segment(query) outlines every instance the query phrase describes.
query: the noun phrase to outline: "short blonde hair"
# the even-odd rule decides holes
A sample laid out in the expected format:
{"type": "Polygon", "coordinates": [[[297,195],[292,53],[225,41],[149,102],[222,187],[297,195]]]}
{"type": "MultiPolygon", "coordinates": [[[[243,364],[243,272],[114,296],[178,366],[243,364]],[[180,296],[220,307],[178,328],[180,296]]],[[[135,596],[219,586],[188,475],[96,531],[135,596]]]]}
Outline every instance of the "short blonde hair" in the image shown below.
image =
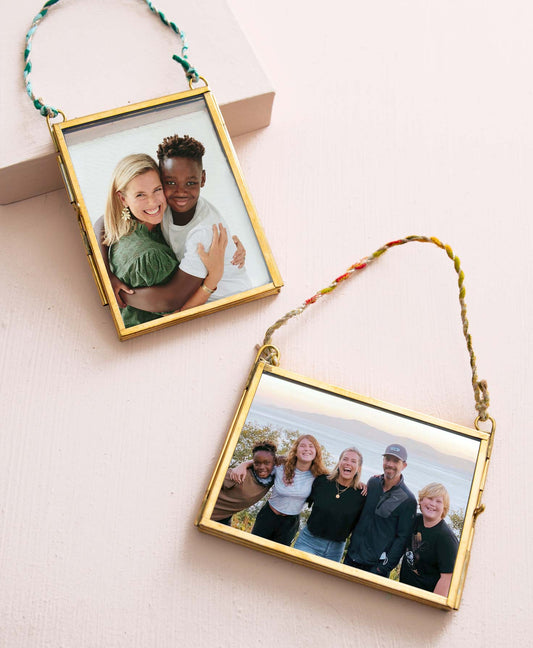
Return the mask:
{"type": "Polygon", "coordinates": [[[359,461],[359,467],[350,484],[356,491],[359,486],[363,462],[363,457],[361,453],[356,447],[350,447],[343,450],[340,455],[337,464],[327,478],[328,480],[333,481],[337,479],[340,472],[339,467],[343,457],[347,452],[351,452],[355,453],[358,457],[359,461]]]}
{"type": "Polygon", "coordinates": [[[419,504],[424,497],[442,497],[443,501],[443,508],[442,519],[444,519],[449,511],[450,503],[450,498],[447,489],[440,483],[434,482],[425,486],[419,491],[418,496],[418,500],[419,504]]]}
{"type": "Polygon", "coordinates": [[[118,193],[125,191],[129,183],[136,177],[152,170],[159,174],[159,167],[153,158],[146,154],[133,154],[125,157],[119,161],[113,173],[107,199],[104,217],[105,236],[103,241],[105,245],[110,246],[124,236],[129,234],[137,228],[137,222],[134,218],[125,221],[122,217],[123,204],[118,193]]]}

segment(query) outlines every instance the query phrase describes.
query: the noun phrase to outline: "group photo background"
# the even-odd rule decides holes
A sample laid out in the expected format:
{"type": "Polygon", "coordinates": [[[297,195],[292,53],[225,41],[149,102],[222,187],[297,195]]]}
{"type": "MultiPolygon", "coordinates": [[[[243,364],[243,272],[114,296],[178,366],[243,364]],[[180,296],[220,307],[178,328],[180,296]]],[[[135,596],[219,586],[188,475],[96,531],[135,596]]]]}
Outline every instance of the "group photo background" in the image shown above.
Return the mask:
{"type": "MultiPolygon", "coordinates": [[[[254,645],[426,647],[526,646],[530,640],[532,512],[525,487],[519,494],[511,486],[528,478],[532,445],[527,405],[531,391],[531,288],[533,129],[531,2],[339,2],[327,8],[320,2],[227,0],[276,91],[271,126],[232,140],[254,203],[285,285],[280,294],[121,343],[95,289],[74,213],[63,189],[0,207],[1,238],[0,383],[0,645],[9,648],[137,648],[188,645],[225,648],[238,640],[254,645]],[[267,327],[386,242],[413,234],[436,236],[454,249],[464,270],[469,323],[480,377],[487,380],[497,427],[494,447],[460,609],[447,613],[198,533],[194,521],[267,327]]],[[[447,254],[433,245],[412,243],[391,250],[274,334],[283,368],[399,406],[471,427],[476,416],[467,351],[461,328],[456,274],[447,254]]],[[[77,56],[96,76],[65,76],[64,93],[99,93],[98,74],[115,73],[98,33],[105,27],[107,3],[96,0],[80,12],[80,26],[58,40],[72,65],[77,56]]],[[[117,73],[117,83],[141,84],[154,67],[145,39],[156,20],[148,15],[128,42],[128,19],[113,31],[125,49],[132,77],[117,73]]],[[[189,56],[215,46],[240,75],[225,34],[212,32],[189,41],[189,56]]],[[[1,103],[3,121],[17,110],[28,111],[27,122],[35,130],[48,128],[25,94],[20,72],[20,106],[1,103]]],[[[180,68],[162,80],[160,95],[187,89],[180,68]]],[[[160,0],[156,5],[188,32],[176,0],[160,0]]],[[[41,53],[40,61],[56,75],[64,74],[62,58],[41,53]]],[[[48,97],[44,79],[38,87],[47,100],[61,104],[61,97],[48,97]]],[[[37,1],[26,25],[42,6],[37,1]]],[[[20,67],[24,41],[20,32],[20,67]]]]}

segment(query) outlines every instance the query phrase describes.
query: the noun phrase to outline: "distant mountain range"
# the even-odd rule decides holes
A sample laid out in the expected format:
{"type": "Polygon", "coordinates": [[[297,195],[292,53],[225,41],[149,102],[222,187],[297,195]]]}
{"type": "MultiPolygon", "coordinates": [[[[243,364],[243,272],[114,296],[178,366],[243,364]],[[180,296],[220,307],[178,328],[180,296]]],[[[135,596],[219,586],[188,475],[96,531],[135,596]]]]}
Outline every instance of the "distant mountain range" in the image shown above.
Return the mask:
{"type": "MultiPolygon", "coordinates": [[[[438,451],[423,441],[419,441],[396,434],[390,434],[383,430],[353,419],[338,418],[329,415],[309,413],[280,407],[264,407],[252,405],[247,418],[253,420],[255,415],[269,421],[283,429],[299,429],[304,422],[307,428],[314,427],[322,432],[328,429],[332,431],[336,430],[348,435],[351,439],[355,433],[358,438],[362,438],[371,443],[379,442],[383,447],[383,451],[391,443],[398,442],[406,446],[408,454],[416,455],[418,459],[433,464],[437,463],[455,470],[472,475],[475,462],[438,451]]],[[[441,434],[448,434],[444,430],[441,434]]]]}

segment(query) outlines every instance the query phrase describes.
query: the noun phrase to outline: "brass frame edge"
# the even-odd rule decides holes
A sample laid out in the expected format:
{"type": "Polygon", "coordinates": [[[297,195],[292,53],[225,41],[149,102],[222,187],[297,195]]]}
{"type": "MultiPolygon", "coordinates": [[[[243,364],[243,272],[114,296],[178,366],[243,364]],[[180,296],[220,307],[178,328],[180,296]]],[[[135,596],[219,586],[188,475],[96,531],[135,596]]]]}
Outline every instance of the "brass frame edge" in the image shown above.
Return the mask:
{"type": "Polygon", "coordinates": [[[52,139],[58,154],[58,161],[69,199],[75,207],[92,273],[103,305],[110,307],[112,318],[119,340],[123,341],[205,315],[214,313],[234,306],[279,293],[283,283],[249,193],[223,118],[209,87],[207,86],[172,94],[69,120],[49,124],[52,139]],[[238,294],[178,313],[171,314],[150,322],[127,328],[124,325],[103,260],[93,251],[100,250],[75,171],[65,138],[64,131],[109,118],[126,116],[130,113],[155,109],[174,102],[176,103],[203,96],[205,106],[240,193],[251,225],[257,240],[271,280],[267,283],[238,294]]]}
{"type": "Polygon", "coordinates": [[[409,599],[413,601],[448,611],[459,609],[468,568],[478,508],[486,479],[494,434],[457,424],[422,413],[394,405],[272,365],[260,359],[258,354],[253,364],[230,427],[194,524],[203,532],[301,565],[409,599]],[[458,552],[448,596],[442,596],[364,572],[299,551],[224,525],[210,519],[216,501],[214,497],[220,487],[238,440],[261,378],[265,373],[315,388],[405,417],[440,428],[449,433],[457,433],[480,442],[472,479],[458,552]]]}
{"type": "Polygon", "coordinates": [[[251,375],[247,380],[239,401],[236,411],[225,439],[218,459],[207,487],[198,513],[195,519],[195,525],[199,527],[203,523],[203,518],[211,515],[214,506],[214,502],[210,505],[209,500],[217,481],[221,485],[224,476],[223,465],[230,460],[238,439],[232,439],[235,430],[237,429],[245,411],[245,417],[249,408],[245,409],[245,401],[254,396],[265,366],[265,362],[255,360],[252,370],[251,375]]]}

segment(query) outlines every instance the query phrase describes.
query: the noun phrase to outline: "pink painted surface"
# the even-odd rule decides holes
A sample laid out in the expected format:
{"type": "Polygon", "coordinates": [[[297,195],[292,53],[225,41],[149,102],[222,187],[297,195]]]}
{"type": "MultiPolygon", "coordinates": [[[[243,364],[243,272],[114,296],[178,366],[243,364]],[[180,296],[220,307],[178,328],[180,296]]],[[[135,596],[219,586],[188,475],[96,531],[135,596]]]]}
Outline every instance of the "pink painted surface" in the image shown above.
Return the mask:
{"type": "MultiPolygon", "coordinates": [[[[278,91],[271,127],[235,139],[237,153],[285,283],[281,295],[119,344],[108,312],[100,306],[71,209],[62,190],[1,208],[0,413],[0,644],[7,648],[228,646],[235,642],[258,646],[330,646],[460,647],[528,645],[530,638],[532,532],[527,488],[532,447],[528,406],[531,391],[531,172],[533,161],[530,78],[532,6],[528,3],[342,2],[325,15],[323,3],[233,0],[229,3],[278,91]],[[465,271],[470,324],[481,377],[488,379],[498,431],[461,609],[448,614],[337,579],[199,533],[192,524],[239,399],[257,344],[270,324],[385,241],[414,233],[434,235],[454,246],[465,271]]],[[[455,273],[445,255],[434,247],[413,245],[395,249],[280,331],[275,337],[284,367],[400,405],[466,425],[475,419],[467,355],[460,329],[455,273]]]]}

